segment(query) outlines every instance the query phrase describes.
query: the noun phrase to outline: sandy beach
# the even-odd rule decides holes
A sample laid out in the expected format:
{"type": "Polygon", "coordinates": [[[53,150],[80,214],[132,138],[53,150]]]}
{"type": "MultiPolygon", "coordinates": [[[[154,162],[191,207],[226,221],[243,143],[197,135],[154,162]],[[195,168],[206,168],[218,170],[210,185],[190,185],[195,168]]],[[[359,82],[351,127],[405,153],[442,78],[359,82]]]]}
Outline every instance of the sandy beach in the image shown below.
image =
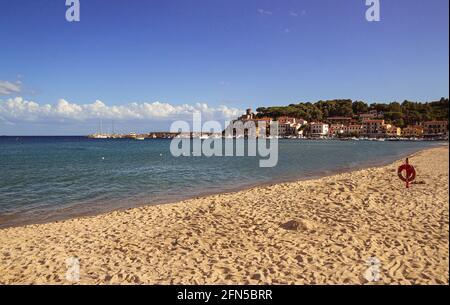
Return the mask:
{"type": "Polygon", "coordinates": [[[253,188],[248,190],[199,198],[166,205],[150,206],[54,223],[34,225],[0,230],[0,284],[335,284],[449,284],[449,150],[447,145],[419,152],[409,158],[417,173],[417,180],[408,190],[399,179],[396,171],[402,160],[387,166],[339,174],[314,180],[293,182],[253,188]],[[74,282],[66,278],[66,259],[75,258],[80,261],[80,282],[74,282]]]}

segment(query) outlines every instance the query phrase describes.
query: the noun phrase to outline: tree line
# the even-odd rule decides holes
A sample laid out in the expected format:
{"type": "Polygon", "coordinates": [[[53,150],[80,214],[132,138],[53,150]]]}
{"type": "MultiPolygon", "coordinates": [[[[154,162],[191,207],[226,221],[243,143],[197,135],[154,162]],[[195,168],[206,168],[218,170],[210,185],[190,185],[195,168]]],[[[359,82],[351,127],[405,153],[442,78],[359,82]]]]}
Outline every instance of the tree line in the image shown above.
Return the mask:
{"type": "Polygon", "coordinates": [[[349,99],[321,100],[315,103],[306,102],[306,103],[291,104],[288,106],[262,107],[257,109],[258,117],[271,117],[276,119],[282,116],[286,116],[302,118],[308,121],[326,121],[327,118],[340,116],[345,117],[351,117],[357,119],[360,114],[368,113],[370,111],[375,110],[379,113],[383,113],[386,122],[391,123],[399,127],[405,127],[408,125],[414,125],[425,121],[438,120],[449,120],[449,98],[442,98],[438,101],[424,103],[409,101],[386,103],[380,103],[368,104],[362,101],[353,101],[349,99]]]}

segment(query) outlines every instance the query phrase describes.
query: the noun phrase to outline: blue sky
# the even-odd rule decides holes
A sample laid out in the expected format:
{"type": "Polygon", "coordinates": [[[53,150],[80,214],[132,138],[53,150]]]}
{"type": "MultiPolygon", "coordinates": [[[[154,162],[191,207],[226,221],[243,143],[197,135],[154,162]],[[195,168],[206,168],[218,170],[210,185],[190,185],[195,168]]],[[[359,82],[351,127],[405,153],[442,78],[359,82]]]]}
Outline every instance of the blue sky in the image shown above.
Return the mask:
{"type": "Polygon", "coordinates": [[[381,21],[369,23],[365,18],[365,0],[244,0],[147,0],[133,1],[81,0],[81,22],[70,23],[65,20],[65,0],[0,0],[0,82],[10,86],[0,91],[0,134],[83,134],[96,125],[92,113],[107,120],[112,118],[111,111],[148,111],[146,115],[134,123],[132,115],[115,117],[127,132],[130,128],[167,129],[174,113],[178,118],[193,109],[206,109],[211,117],[226,118],[249,106],[283,105],[302,101],[315,101],[320,99],[349,98],[371,102],[412,100],[425,101],[448,97],[449,85],[449,33],[448,0],[381,0],[381,21]],[[83,117],[84,111],[90,111],[92,115],[83,117]],[[32,113],[37,106],[40,114],[32,113]],[[9,109],[4,105],[9,100],[9,109]]]}

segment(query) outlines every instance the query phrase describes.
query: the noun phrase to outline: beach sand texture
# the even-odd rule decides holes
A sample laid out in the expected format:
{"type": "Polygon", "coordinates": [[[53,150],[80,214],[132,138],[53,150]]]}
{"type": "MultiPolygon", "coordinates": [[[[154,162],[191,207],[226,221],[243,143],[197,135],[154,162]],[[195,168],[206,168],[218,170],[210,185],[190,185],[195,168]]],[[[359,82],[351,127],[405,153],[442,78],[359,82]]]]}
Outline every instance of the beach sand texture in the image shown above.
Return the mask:
{"type": "Polygon", "coordinates": [[[418,172],[416,183],[408,190],[397,176],[396,170],[403,160],[384,167],[367,169],[311,180],[260,187],[234,193],[217,195],[166,205],[150,206],[60,222],[0,230],[0,284],[74,284],[66,278],[66,259],[77,256],[80,263],[80,284],[336,284],[449,284],[449,154],[448,145],[416,153],[409,160],[418,172]],[[375,266],[370,266],[368,262],[372,256],[375,266]]]}

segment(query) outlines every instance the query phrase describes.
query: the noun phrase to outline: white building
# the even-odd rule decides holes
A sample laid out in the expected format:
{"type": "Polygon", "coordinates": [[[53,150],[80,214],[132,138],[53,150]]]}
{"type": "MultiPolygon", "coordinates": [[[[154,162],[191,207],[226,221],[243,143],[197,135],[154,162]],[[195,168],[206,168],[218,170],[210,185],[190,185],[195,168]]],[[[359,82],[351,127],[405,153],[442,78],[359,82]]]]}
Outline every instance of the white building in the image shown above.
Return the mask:
{"type": "Polygon", "coordinates": [[[312,123],[310,126],[310,135],[313,137],[324,137],[328,135],[329,131],[329,125],[324,123],[312,123]]]}
{"type": "Polygon", "coordinates": [[[303,125],[307,124],[307,121],[300,119],[288,117],[283,116],[285,117],[279,117],[278,120],[279,127],[278,128],[279,136],[298,136],[302,134],[301,130],[300,130],[303,125]]]}

